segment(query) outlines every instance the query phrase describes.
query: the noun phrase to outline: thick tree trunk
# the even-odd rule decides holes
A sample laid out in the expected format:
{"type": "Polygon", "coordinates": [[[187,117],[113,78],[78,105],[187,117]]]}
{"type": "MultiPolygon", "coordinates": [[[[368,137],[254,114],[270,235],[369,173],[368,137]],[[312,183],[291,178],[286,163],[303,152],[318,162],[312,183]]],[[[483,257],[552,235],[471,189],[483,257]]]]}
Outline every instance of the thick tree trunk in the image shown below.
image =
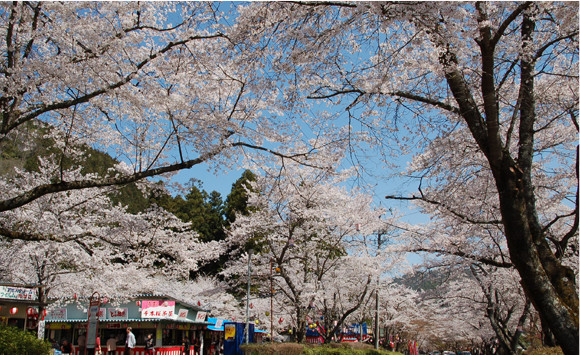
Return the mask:
{"type": "Polygon", "coordinates": [[[563,266],[554,264],[553,260],[543,260],[541,250],[543,241],[533,235],[527,219],[526,202],[522,195],[522,183],[514,174],[510,168],[503,169],[503,175],[496,181],[500,195],[500,204],[511,260],[519,272],[525,292],[554,334],[565,354],[575,355],[579,353],[578,300],[576,292],[573,286],[573,280],[558,280],[558,276],[564,274],[563,266]],[[555,270],[546,270],[546,266],[555,270]],[[551,278],[556,280],[552,283],[551,278]]]}
{"type": "MultiPolygon", "coordinates": [[[[485,115],[481,114],[471,91],[462,74],[457,68],[457,57],[446,43],[442,42],[437,45],[443,50],[439,60],[445,69],[447,82],[459,106],[460,114],[467,124],[473,137],[488,160],[499,194],[500,209],[511,260],[521,276],[521,281],[524,291],[553,333],[558,343],[566,355],[575,355],[579,354],[578,294],[576,289],[574,273],[563,265],[551,249],[546,239],[537,215],[535,196],[535,187],[532,181],[532,171],[534,148],[534,124],[536,120],[534,89],[534,70],[535,60],[533,54],[522,55],[520,62],[520,89],[518,100],[520,105],[519,126],[519,147],[517,159],[512,158],[510,151],[504,147],[499,134],[498,102],[494,87],[494,51],[496,42],[491,39],[490,28],[482,22],[480,43],[482,66],[482,96],[484,100],[485,115]]],[[[531,16],[524,12],[521,29],[522,33],[523,52],[533,53],[531,49],[526,47],[530,43],[534,32],[534,23],[531,16]]],[[[482,14],[482,20],[487,18],[482,14]]]]}
{"type": "Polygon", "coordinates": [[[297,343],[301,343],[304,341],[305,337],[306,327],[306,323],[304,318],[305,316],[303,313],[299,303],[296,307],[297,326],[295,334],[297,343]]]}
{"type": "Polygon", "coordinates": [[[548,347],[553,347],[557,346],[557,345],[556,341],[552,332],[545,321],[541,321],[542,327],[541,335],[542,345],[548,347]]]}

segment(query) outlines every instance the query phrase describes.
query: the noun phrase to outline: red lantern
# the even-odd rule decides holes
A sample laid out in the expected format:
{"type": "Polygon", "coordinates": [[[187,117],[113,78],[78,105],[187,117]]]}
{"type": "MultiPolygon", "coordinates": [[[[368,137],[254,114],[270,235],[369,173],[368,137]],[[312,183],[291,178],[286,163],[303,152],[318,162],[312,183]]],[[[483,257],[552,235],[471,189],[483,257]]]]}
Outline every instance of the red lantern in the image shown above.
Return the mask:
{"type": "Polygon", "coordinates": [[[34,309],[31,307],[30,306],[27,310],[27,315],[30,317],[34,316],[36,312],[35,309],[34,309]]]}
{"type": "Polygon", "coordinates": [[[199,301],[197,302],[198,306],[201,306],[201,301],[199,301]]]}
{"type": "Polygon", "coordinates": [[[139,306],[141,306],[141,301],[136,301],[136,305],[139,306]]]}
{"type": "Polygon", "coordinates": [[[285,320],[281,317],[278,322],[280,323],[278,324],[280,324],[285,320]]]}
{"type": "Polygon", "coordinates": [[[254,308],[253,303],[250,303],[249,308],[252,309],[254,308]]]}
{"type": "Polygon", "coordinates": [[[18,312],[18,308],[16,307],[12,307],[10,310],[10,314],[13,315],[14,315],[18,312]]]}

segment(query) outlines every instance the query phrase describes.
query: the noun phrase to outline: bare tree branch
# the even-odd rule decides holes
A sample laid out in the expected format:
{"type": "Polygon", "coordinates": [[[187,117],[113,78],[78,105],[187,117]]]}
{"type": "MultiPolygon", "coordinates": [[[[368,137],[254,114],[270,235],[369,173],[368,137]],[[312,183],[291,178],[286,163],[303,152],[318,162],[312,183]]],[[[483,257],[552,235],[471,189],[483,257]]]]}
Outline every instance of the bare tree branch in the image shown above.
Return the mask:
{"type": "Polygon", "coordinates": [[[491,220],[487,221],[479,220],[475,220],[469,217],[454,210],[450,207],[445,205],[445,204],[438,201],[428,199],[424,196],[414,196],[409,197],[388,195],[384,199],[401,200],[419,200],[431,204],[443,207],[446,210],[460,219],[468,222],[473,224],[486,225],[486,224],[493,225],[501,225],[503,221],[499,220],[491,220]]]}

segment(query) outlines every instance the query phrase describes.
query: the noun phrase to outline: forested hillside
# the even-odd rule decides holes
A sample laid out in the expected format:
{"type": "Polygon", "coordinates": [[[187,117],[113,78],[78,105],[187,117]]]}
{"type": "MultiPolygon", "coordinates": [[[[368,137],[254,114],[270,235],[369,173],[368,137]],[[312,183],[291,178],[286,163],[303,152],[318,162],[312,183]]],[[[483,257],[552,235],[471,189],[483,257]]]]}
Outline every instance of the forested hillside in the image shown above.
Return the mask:
{"type": "MultiPolygon", "coordinates": [[[[30,172],[39,170],[39,162],[43,159],[47,159],[54,154],[59,160],[60,170],[67,170],[73,166],[81,166],[81,174],[88,174],[95,173],[103,176],[108,171],[114,168],[118,162],[109,155],[85,145],[75,147],[83,153],[74,157],[83,161],[73,161],[71,155],[67,154],[55,144],[55,140],[47,134],[50,128],[28,123],[25,129],[14,132],[5,139],[0,140],[0,176],[10,176],[14,174],[16,169],[23,169],[30,172]]],[[[136,213],[144,211],[150,204],[147,197],[139,190],[135,183],[119,186],[116,193],[109,196],[113,202],[126,206],[129,213],[136,213]]]]}
{"type": "MultiPolygon", "coordinates": [[[[188,192],[185,196],[173,195],[159,182],[154,191],[141,191],[134,182],[120,186],[109,196],[114,203],[126,206],[128,212],[133,214],[143,212],[154,204],[159,206],[178,217],[182,221],[191,224],[191,229],[198,233],[202,242],[225,240],[226,229],[235,219],[236,213],[247,214],[247,206],[246,190],[247,182],[255,180],[255,175],[250,171],[245,171],[242,175],[232,186],[231,192],[224,200],[219,192],[215,191],[208,192],[203,189],[203,181],[191,179],[187,188],[188,192]]],[[[59,164],[64,171],[74,165],[82,166],[82,174],[88,174],[95,173],[102,176],[114,169],[119,162],[106,153],[97,150],[85,145],[77,148],[83,152],[76,156],[81,161],[72,161],[71,156],[60,151],[53,138],[47,138],[47,127],[40,127],[30,124],[26,129],[12,135],[7,139],[0,141],[0,174],[4,176],[14,175],[17,169],[33,172],[39,170],[39,162],[53,155],[61,158],[59,164]]],[[[228,255],[224,255],[219,259],[209,262],[198,273],[215,275],[219,270],[223,260],[228,255]]]]}

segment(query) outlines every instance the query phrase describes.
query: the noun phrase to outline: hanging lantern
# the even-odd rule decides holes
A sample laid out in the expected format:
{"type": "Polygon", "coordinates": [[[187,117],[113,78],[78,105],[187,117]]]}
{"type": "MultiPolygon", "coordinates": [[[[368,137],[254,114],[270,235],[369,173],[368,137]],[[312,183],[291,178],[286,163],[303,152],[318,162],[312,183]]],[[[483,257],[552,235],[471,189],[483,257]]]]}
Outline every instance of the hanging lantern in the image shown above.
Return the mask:
{"type": "Polygon", "coordinates": [[[256,318],[255,323],[256,325],[260,324],[260,321],[257,319],[256,318]]]}
{"type": "Polygon", "coordinates": [[[201,306],[201,301],[199,301],[197,302],[198,306],[201,306]]]}
{"type": "Polygon", "coordinates": [[[104,304],[109,302],[107,301],[109,301],[107,297],[106,296],[102,298],[102,303],[104,304]]]}
{"type": "Polygon", "coordinates": [[[285,320],[281,317],[278,322],[280,323],[278,324],[280,324],[285,320]]]}
{"type": "Polygon", "coordinates": [[[249,308],[252,309],[254,308],[253,303],[250,303],[249,308]]]}
{"type": "Polygon", "coordinates": [[[27,314],[29,317],[34,316],[36,312],[35,309],[34,309],[31,307],[30,306],[27,310],[27,314]]]}
{"type": "Polygon", "coordinates": [[[266,316],[269,316],[270,314],[267,310],[265,313],[266,316]]]}
{"type": "Polygon", "coordinates": [[[18,308],[16,307],[12,307],[10,310],[10,314],[13,315],[14,315],[18,312],[18,308]]]}
{"type": "Polygon", "coordinates": [[[73,297],[75,301],[76,300],[78,299],[78,296],[76,292],[73,297]]]}

